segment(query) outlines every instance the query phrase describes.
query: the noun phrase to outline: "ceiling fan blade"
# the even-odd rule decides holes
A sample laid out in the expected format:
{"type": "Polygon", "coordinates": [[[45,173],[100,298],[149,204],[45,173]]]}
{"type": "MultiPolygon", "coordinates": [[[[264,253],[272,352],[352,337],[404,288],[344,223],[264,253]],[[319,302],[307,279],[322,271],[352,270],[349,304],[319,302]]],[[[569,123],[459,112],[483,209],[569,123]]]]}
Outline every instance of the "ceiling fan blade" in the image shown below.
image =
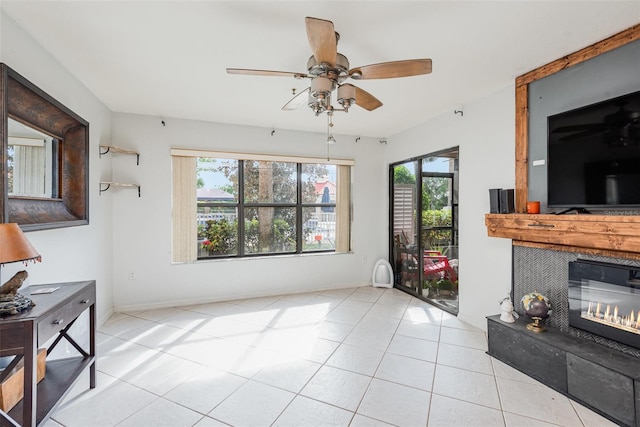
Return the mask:
{"type": "Polygon", "coordinates": [[[282,107],[282,110],[288,111],[297,109],[306,103],[308,99],[308,94],[311,88],[308,88],[303,91],[297,94],[282,107]]]}
{"type": "Polygon", "coordinates": [[[379,79],[405,77],[419,75],[428,74],[432,72],[432,63],[431,59],[414,59],[412,60],[405,60],[388,62],[358,67],[350,70],[349,75],[356,80],[365,79],[379,79]]]}
{"type": "Polygon", "coordinates": [[[358,87],[354,86],[356,93],[356,104],[365,109],[369,111],[372,111],[382,106],[382,102],[368,92],[358,87]]]}
{"type": "Polygon", "coordinates": [[[336,63],[337,49],[337,39],[332,21],[309,17],[305,17],[305,22],[309,43],[314,56],[318,64],[327,63],[333,67],[336,63]]]}
{"type": "Polygon", "coordinates": [[[227,68],[226,70],[228,74],[258,75],[259,76],[273,76],[292,77],[300,79],[310,77],[305,73],[300,73],[280,71],[265,70],[247,69],[231,68],[227,68]]]}

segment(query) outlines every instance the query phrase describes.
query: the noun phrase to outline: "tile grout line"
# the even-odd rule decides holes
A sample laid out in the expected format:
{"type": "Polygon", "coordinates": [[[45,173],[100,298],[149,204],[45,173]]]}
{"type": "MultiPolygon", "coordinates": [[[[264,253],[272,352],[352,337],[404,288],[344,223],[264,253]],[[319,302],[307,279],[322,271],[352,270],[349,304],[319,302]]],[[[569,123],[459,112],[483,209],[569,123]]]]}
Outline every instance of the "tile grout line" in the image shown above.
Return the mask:
{"type": "Polygon", "coordinates": [[[490,358],[491,369],[493,374],[493,378],[496,389],[496,390],[498,397],[498,403],[499,401],[501,415],[503,422],[504,425],[507,426],[507,422],[503,405],[502,400],[502,393],[500,392],[500,388],[498,384],[498,379],[496,375],[495,368],[493,361],[493,357],[492,359],[490,355],[491,360],[490,358]]]}
{"type": "MultiPolygon", "coordinates": [[[[401,318],[392,335],[391,339],[383,352],[383,355],[378,364],[374,372],[370,378],[369,383],[358,404],[354,412],[354,418],[361,406],[367,393],[370,389],[376,374],[379,369],[381,363],[387,353],[388,350],[391,345],[393,338],[396,334],[399,327],[403,319],[401,318]]],[[[386,291],[380,295],[380,296],[372,305],[367,312],[368,313],[379,300],[386,291]]],[[[407,304],[403,312],[403,317],[410,305],[411,299],[409,299],[407,304]]],[[[360,414],[360,415],[382,422],[390,424],[385,421],[376,419],[366,415],[360,414]]],[[[393,384],[398,384],[398,383],[387,381],[393,384]]],[[[393,289],[395,288],[390,288],[393,289]]]]}
{"type": "Polygon", "coordinates": [[[438,368],[438,362],[440,350],[440,346],[441,342],[440,341],[442,329],[442,317],[439,325],[437,347],[436,352],[436,356],[434,364],[433,376],[430,389],[429,396],[428,409],[426,426],[428,427],[432,414],[431,407],[432,409],[432,404],[434,393],[434,389],[436,377],[436,373],[438,368]]]}
{"type": "MultiPolygon", "coordinates": [[[[304,390],[304,389],[311,381],[315,376],[324,366],[330,366],[325,364],[344,341],[348,335],[348,333],[343,340],[338,343],[340,344],[336,347],[315,372],[305,383],[286,406],[282,410],[270,425],[273,426],[282,416],[291,405],[296,398],[300,396],[309,399],[325,404],[335,407],[339,409],[346,410],[335,405],[325,402],[320,401],[304,395],[300,393],[304,390]]],[[[329,312],[334,310],[348,298],[348,297],[343,298],[341,302],[329,312]]],[[[347,412],[352,412],[352,416],[349,425],[352,421],[355,416],[355,412],[349,411],[347,412]]],[[[253,376],[255,377],[262,369],[253,376]]],[[[354,293],[352,292],[349,296],[350,296],[354,293]]]]}
{"type": "MultiPolygon", "coordinates": [[[[403,384],[394,380],[387,380],[375,377],[380,371],[382,363],[388,355],[396,355],[419,361],[432,363],[426,360],[400,354],[393,353],[389,351],[391,344],[396,337],[400,336],[422,341],[436,342],[435,359],[433,363],[433,376],[429,392],[429,398],[427,408],[426,426],[432,418],[432,407],[434,395],[442,396],[475,406],[496,410],[496,408],[489,406],[440,394],[434,392],[437,370],[446,367],[474,373],[474,374],[493,375],[493,383],[497,392],[499,410],[500,410],[503,424],[507,426],[507,414],[511,414],[532,420],[536,419],[520,414],[514,414],[509,411],[505,411],[503,400],[504,397],[500,390],[499,383],[504,377],[497,375],[495,359],[489,355],[491,366],[491,374],[470,369],[465,364],[465,367],[452,366],[446,365],[444,359],[441,364],[440,358],[443,356],[441,344],[467,349],[482,351],[482,349],[451,343],[447,343],[442,341],[444,329],[471,332],[477,332],[463,327],[459,327],[443,324],[442,310],[438,327],[437,341],[415,337],[398,333],[402,324],[405,320],[409,322],[405,317],[409,309],[412,308],[412,300],[416,297],[409,297],[406,306],[402,300],[393,299],[396,289],[385,290],[378,294],[372,302],[372,293],[366,294],[356,295],[360,288],[354,288],[351,292],[340,297],[329,295],[324,295],[336,300],[336,306],[331,302],[332,307],[324,314],[320,320],[315,320],[307,326],[313,327],[327,322],[342,326],[338,329],[327,329],[325,332],[335,338],[322,338],[322,340],[337,344],[329,353],[323,352],[317,354],[322,356],[326,355],[321,363],[303,357],[299,360],[307,361],[318,365],[318,368],[309,377],[299,389],[296,393],[288,389],[255,379],[260,373],[267,369],[267,365],[261,364],[254,373],[247,372],[240,374],[223,369],[221,372],[243,379],[242,383],[230,392],[207,413],[203,413],[198,410],[189,407],[165,397],[169,393],[173,390],[187,383],[193,378],[197,376],[197,373],[172,386],[168,391],[161,395],[145,388],[148,384],[137,385],[129,382],[119,376],[117,377],[98,369],[101,374],[112,378],[116,381],[126,384],[155,397],[152,401],[130,414],[124,420],[119,420],[117,425],[120,425],[136,415],[153,404],[158,403],[158,399],[178,405],[183,408],[201,416],[196,424],[208,418],[221,422],[223,421],[208,415],[232,396],[242,387],[250,381],[283,390],[294,395],[291,399],[281,410],[271,423],[272,425],[277,423],[292,405],[299,396],[322,404],[351,413],[349,424],[353,423],[357,415],[374,420],[378,419],[358,412],[361,408],[366,396],[372,388],[374,378],[383,382],[423,391],[427,391],[416,387],[403,384]],[[370,351],[380,352],[369,347],[348,343],[346,341],[354,332],[359,327],[367,329],[367,324],[363,323],[366,317],[372,314],[377,304],[383,309],[382,314],[374,314],[371,319],[373,320],[373,325],[377,325],[375,319],[391,319],[396,322],[395,327],[391,333],[389,341],[381,352],[382,354],[371,374],[364,374],[328,364],[332,357],[336,355],[336,351],[343,346],[351,346],[370,351]],[[302,392],[309,384],[321,369],[325,367],[369,377],[363,393],[353,411],[315,398],[304,395],[302,392]],[[327,314],[331,313],[347,301],[353,301],[359,303],[365,303],[369,305],[354,325],[337,322],[333,322],[326,319],[327,314]],[[404,310],[401,318],[387,315],[393,311],[386,311],[385,305],[392,307],[399,302],[404,305],[404,310]],[[391,300],[386,301],[385,295],[391,300]],[[385,302],[394,302],[387,305],[385,302]],[[345,329],[349,332],[344,334],[345,329]],[[381,299],[385,300],[381,303],[381,299]]],[[[127,339],[122,338],[122,336],[129,336],[131,331],[138,329],[143,329],[145,325],[128,329],[126,322],[118,326],[126,326],[121,332],[117,327],[113,329],[117,335],[113,335],[109,333],[101,332],[105,338],[102,343],[104,346],[110,339],[114,339],[113,344],[116,345],[121,341],[127,344],[131,344],[140,348],[144,352],[149,350],[155,353],[154,357],[165,355],[205,368],[217,369],[215,366],[206,364],[202,361],[193,360],[185,358],[184,354],[180,355],[168,352],[176,343],[168,344],[164,344],[159,347],[153,347],[127,339]]],[[[189,338],[193,334],[202,334],[198,329],[178,327],[164,323],[172,317],[172,316],[152,320],[138,316],[145,312],[141,312],[136,315],[127,314],[110,324],[116,324],[121,322],[125,322],[137,319],[145,321],[148,328],[153,328],[153,324],[169,327],[184,332],[180,337],[180,343],[185,343],[185,339],[189,338]]],[[[241,345],[253,349],[261,349],[266,351],[280,353],[274,350],[264,348],[256,344],[251,340],[252,344],[247,344],[242,341],[236,341],[232,338],[206,334],[203,339],[209,340],[213,339],[231,343],[235,345],[241,345]]],[[[260,333],[267,331],[276,331],[286,333],[290,328],[295,329],[302,326],[291,325],[293,326],[274,327],[279,319],[270,319],[266,324],[262,323],[247,323],[261,328],[260,333]]],[[[272,307],[282,310],[281,317],[288,308],[303,307],[312,304],[312,302],[322,296],[322,292],[308,301],[298,301],[292,300],[292,307],[272,307]]],[[[203,316],[205,323],[210,319],[224,318],[225,314],[221,314],[213,315],[192,310],[183,310],[179,310],[186,313],[196,313],[203,316]]],[[[283,295],[280,298],[273,301],[265,307],[252,307],[249,305],[243,307],[252,312],[259,312],[264,310],[273,305],[286,299],[283,295]]],[[[573,411],[582,425],[586,427],[587,423],[581,416],[573,402],[570,399],[569,403],[573,411]]],[[[248,332],[233,329],[237,334],[254,336],[248,332]]],[[[522,380],[505,378],[505,380],[526,384],[529,383],[522,380]]],[[[67,425],[58,422],[55,418],[55,413],[51,416],[51,420],[63,427],[67,425]]],[[[56,409],[56,414],[65,409],[66,404],[56,409]]],[[[233,322],[244,322],[245,318],[234,318],[233,322]]],[[[432,323],[427,322],[425,325],[434,326],[432,323]]],[[[180,316],[183,313],[174,313],[174,315],[180,316]]],[[[486,331],[483,335],[486,344],[486,331]]],[[[381,422],[389,423],[389,421],[377,420],[381,422]]],[[[454,325],[458,325],[454,322],[448,322],[454,325]]],[[[360,307],[356,303],[353,307],[360,307]]],[[[282,346],[282,342],[278,341],[280,346],[282,346]]],[[[153,312],[148,315],[153,317],[153,312]]],[[[331,349],[330,346],[323,350],[331,349]]],[[[384,326],[386,330],[386,324],[380,324],[384,326]]],[[[135,380],[135,378],[129,378],[129,380],[135,380]]],[[[151,343],[148,339],[145,342],[151,343]]],[[[213,331],[218,331],[215,327],[213,331]]],[[[107,345],[107,349],[112,348],[107,345]]],[[[549,423],[549,421],[539,420],[549,423]]],[[[110,325],[108,322],[104,325],[110,325]]],[[[155,310],[147,310],[151,312],[155,310]]]]}

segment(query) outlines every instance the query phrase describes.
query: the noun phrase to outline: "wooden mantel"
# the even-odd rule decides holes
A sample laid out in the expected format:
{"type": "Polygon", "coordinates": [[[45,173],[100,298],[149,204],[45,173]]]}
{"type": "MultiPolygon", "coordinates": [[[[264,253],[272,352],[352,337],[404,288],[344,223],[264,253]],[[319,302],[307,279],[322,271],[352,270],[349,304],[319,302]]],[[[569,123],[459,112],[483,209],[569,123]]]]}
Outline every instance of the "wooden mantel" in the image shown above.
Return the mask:
{"type": "Polygon", "coordinates": [[[542,214],[517,214],[485,214],[485,223],[489,237],[513,238],[515,245],[567,251],[614,257],[640,260],[640,216],[621,216],[586,214],[570,214],[564,215],[542,214]]]}

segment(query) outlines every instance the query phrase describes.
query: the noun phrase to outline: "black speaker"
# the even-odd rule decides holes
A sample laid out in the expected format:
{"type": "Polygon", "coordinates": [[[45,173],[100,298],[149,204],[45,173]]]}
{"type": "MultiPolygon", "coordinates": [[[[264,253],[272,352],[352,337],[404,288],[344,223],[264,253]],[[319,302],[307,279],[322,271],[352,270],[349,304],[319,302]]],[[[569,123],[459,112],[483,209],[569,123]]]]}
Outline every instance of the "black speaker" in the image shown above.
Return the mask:
{"type": "Polygon", "coordinates": [[[490,199],[490,213],[500,213],[500,193],[501,189],[499,188],[497,189],[489,189],[490,199]]]}
{"type": "Polygon", "coordinates": [[[514,189],[501,189],[500,192],[500,213],[506,214],[515,212],[514,201],[514,189]]]}

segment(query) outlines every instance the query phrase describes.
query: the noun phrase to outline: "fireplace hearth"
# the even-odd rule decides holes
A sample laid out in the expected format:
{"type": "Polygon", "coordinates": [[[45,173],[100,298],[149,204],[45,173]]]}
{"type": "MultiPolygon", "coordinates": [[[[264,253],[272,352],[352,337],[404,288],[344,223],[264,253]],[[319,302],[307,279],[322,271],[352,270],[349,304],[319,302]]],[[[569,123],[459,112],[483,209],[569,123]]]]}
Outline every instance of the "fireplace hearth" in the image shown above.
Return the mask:
{"type": "Polygon", "coordinates": [[[488,353],[496,358],[597,412],[621,426],[640,427],[640,333],[636,333],[632,325],[638,322],[640,307],[640,261],[540,248],[513,245],[513,268],[512,301],[520,301],[525,294],[537,291],[548,297],[553,307],[553,313],[545,322],[548,332],[534,333],[526,329],[526,321],[521,303],[515,306],[521,317],[514,323],[503,323],[498,315],[488,317],[488,353]],[[588,266],[599,274],[569,280],[569,269],[588,266]]]}
{"type": "Polygon", "coordinates": [[[623,265],[583,260],[569,262],[568,287],[569,313],[569,326],[576,328],[640,349],[640,269],[623,265]]]}

